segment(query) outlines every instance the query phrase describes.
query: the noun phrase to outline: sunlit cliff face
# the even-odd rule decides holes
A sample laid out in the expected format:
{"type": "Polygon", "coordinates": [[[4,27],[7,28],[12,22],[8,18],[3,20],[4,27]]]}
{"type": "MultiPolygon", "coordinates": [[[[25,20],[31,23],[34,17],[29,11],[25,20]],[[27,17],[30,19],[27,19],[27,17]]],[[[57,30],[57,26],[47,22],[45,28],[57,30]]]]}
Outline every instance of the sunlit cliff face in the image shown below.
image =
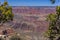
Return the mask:
{"type": "Polygon", "coordinates": [[[34,6],[28,7],[30,6],[24,6],[26,7],[20,6],[22,7],[12,7],[14,13],[23,13],[36,14],[46,14],[51,13],[55,13],[55,7],[50,7],[46,6],[42,7],[44,6],[34,6]]]}
{"type": "MultiPolygon", "coordinates": [[[[43,6],[45,7],[41,6],[33,6],[31,7],[27,6],[23,7],[22,6],[18,7],[12,7],[13,10],[12,11],[14,14],[15,15],[14,18],[15,23],[18,22],[22,23],[20,22],[27,23],[27,25],[33,25],[33,27],[35,31],[39,31],[43,30],[43,31],[47,30],[47,28],[48,24],[46,20],[47,15],[51,13],[55,13],[56,10],[55,7],[49,6],[43,6]],[[46,27],[46,28],[45,29],[45,27],[46,27]]],[[[24,27],[22,29],[26,30],[27,29],[30,27],[24,27]]],[[[32,27],[29,28],[33,29],[32,28],[32,27]]],[[[20,25],[20,27],[21,27],[21,26],[20,25]]]]}

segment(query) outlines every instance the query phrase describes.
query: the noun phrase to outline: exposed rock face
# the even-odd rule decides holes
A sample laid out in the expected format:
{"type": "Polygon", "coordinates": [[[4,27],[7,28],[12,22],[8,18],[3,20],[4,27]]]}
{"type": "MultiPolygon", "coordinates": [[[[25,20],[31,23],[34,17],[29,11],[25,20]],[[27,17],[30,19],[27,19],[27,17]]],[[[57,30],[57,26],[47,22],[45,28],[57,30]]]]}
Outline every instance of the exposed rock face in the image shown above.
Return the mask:
{"type": "Polygon", "coordinates": [[[8,27],[4,28],[3,26],[1,27],[0,28],[0,35],[6,35],[4,34],[9,35],[15,33],[14,29],[10,28],[6,28],[8,27]]]}
{"type": "MultiPolygon", "coordinates": [[[[14,14],[14,20],[11,22],[3,24],[9,28],[10,25],[13,29],[14,27],[14,29],[16,32],[21,34],[21,36],[25,38],[26,35],[27,39],[28,40],[28,39],[31,40],[45,40],[43,34],[47,29],[48,31],[48,26],[49,26],[48,22],[46,20],[47,15],[51,13],[55,13],[56,10],[55,7],[49,6],[44,6],[46,7],[40,6],[42,7],[38,6],[35,6],[31,7],[27,6],[26,8],[26,6],[24,7],[20,6],[22,7],[12,7],[13,10],[12,11],[14,14]]],[[[8,32],[11,32],[13,30],[8,30],[8,32]]]]}
{"type": "Polygon", "coordinates": [[[16,24],[12,27],[15,28],[16,32],[20,33],[22,37],[23,36],[26,40],[30,39],[28,40],[47,40],[44,36],[44,34],[43,34],[47,29],[48,31],[48,28],[49,24],[46,20],[47,15],[51,13],[55,13],[56,11],[55,7],[56,8],[57,7],[49,6],[34,6],[30,7],[32,6],[26,6],[28,7],[24,6],[26,7],[21,6],[19,7],[13,7],[13,11],[11,12],[13,12],[15,16],[14,17],[14,22],[12,23],[16,24]],[[23,23],[27,23],[25,24],[23,26],[23,23]],[[26,37],[26,38],[24,37],[25,35],[26,37]],[[27,36],[28,36],[29,37],[27,37],[27,36]]]}
{"type": "Polygon", "coordinates": [[[25,26],[27,27],[23,27],[22,28],[22,23],[27,23],[27,25],[34,25],[32,26],[36,29],[33,30],[37,31],[41,30],[39,31],[43,30],[43,31],[47,30],[48,22],[46,20],[47,15],[51,13],[55,13],[56,9],[55,8],[57,7],[51,6],[25,6],[15,7],[15,6],[11,8],[13,9],[12,12],[13,12],[15,16],[14,18],[15,24],[16,29],[17,28],[21,27],[20,28],[24,29],[25,28],[25,31],[28,27],[28,29],[31,27],[25,26]],[[18,27],[18,26],[19,26],[20,27],[18,27]]]}
{"type": "Polygon", "coordinates": [[[16,7],[15,6],[11,8],[13,8],[13,13],[21,13],[25,14],[23,13],[35,14],[44,14],[55,13],[55,9],[56,10],[54,6],[22,6],[18,7],[20,6],[16,7]]]}

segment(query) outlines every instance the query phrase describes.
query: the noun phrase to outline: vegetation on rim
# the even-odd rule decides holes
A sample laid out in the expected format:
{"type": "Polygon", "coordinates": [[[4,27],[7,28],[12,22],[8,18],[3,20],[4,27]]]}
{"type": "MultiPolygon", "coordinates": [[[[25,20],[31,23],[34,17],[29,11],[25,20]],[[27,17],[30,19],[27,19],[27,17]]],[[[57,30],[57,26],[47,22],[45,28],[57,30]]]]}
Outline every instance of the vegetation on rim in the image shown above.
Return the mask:
{"type": "MultiPolygon", "coordinates": [[[[56,9],[56,13],[54,14],[49,14],[47,18],[47,19],[49,22],[49,29],[47,33],[48,33],[48,36],[49,40],[59,40],[60,38],[60,6],[57,6],[56,9]]],[[[49,0],[54,4],[56,0],[49,0]]]]}
{"type": "Polygon", "coordinates": [[[7,5],[9,4],[6,2],[2,3],[4,4],[0,4],[0,25],[2,22],[2,24],[6,22],[11,21],[13,20],[13,16],[14,16],[12,12],[12,7],[7,5]]]}

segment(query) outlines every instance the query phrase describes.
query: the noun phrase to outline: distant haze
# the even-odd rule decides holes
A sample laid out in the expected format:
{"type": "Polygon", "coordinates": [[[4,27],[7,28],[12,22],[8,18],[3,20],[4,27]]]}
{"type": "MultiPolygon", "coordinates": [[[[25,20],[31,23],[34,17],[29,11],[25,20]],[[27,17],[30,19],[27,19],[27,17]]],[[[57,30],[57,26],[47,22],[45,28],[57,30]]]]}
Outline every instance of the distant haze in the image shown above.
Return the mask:
{"type": "Polygon", "coordinates": [[[55,13],[56,9],[55,8],[57,7],[53,6],[13,6],[12,9],[13,9],[13,13],[32,13],[39,14],[44,13],[42,14],[46,13],[44,14],[51,13],[55,13]]]}

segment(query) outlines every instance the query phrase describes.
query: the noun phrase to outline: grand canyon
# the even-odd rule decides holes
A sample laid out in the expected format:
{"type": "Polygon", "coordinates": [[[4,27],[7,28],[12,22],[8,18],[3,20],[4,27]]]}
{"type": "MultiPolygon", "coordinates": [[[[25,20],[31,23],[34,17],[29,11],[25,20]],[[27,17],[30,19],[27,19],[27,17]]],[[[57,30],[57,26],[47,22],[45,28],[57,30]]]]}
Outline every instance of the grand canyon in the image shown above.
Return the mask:
{"type": "MultiPolygon", "coordinates": [[[[4,30],[4,29],[7,29],[8,30],[7,28],[13,28],[10,30],[10,32],[8,31],[8,33],[11,33],[11,32],[14,33],[14,32],[19,33],[20,35],[23,38],[23,40],[47,40],[47,38],[44,36],[44,33],[48,30],[49,24],[48,21],[46,19],[48,15],[52,13],[56,13],[56,7],[55,6],[14,6],[12,7],[12,11],[14,15],[13,21],[10,22],[4,23],[3,27],[0,28],[0,30],[4,30]],[[12,29],[14,29],[12,30],[12,29]],[[14,31],[13,30],[14,30],[14,31]]],[[[1,34],[1,33],[0,33],[1,34]]]]}
{"type": "Polygon", "coordinates": [[[56,11],[56,7],[54,6],[19,6],[21,7],[17,6],[18,7],[14,6],[12,8],[13,15],[14,13],[14,19],[12,23],[11,21],[12,25],[11,23],[12,27],[13,28],[14,28],[16,32],[20,33],[21,35],[26,36],[26,40],[46,40],[46,37],[45,39],[43,34],[48,30],[49,24],[46,20],[48,14],[53,13],[57,12],[56,11]]]}

